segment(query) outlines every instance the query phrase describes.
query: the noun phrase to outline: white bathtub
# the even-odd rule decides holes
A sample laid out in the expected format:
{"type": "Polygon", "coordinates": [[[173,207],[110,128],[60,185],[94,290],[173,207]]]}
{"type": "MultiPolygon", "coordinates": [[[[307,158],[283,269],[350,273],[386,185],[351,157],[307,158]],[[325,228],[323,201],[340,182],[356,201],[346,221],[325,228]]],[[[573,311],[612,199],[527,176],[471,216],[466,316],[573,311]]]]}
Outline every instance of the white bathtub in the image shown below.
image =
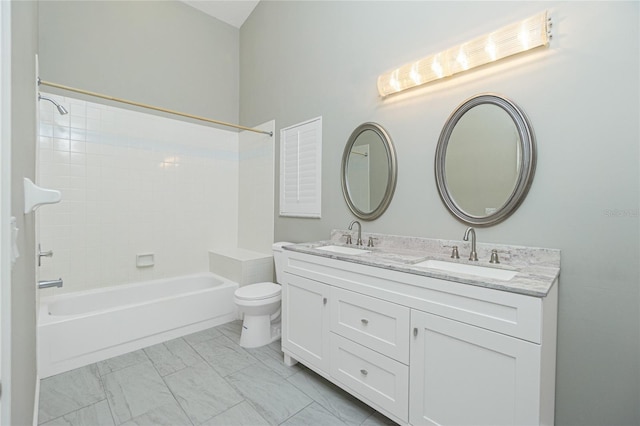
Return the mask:
{"type": "Polygon", "coordinates": [[[222,324],[237,319],[237,310],[232,297],[239,284],[210,273],[200,274],[111,287],[45,298],[41,298],[38,329],[38,361],[39,377],[43,378],[145,347],[222,324]]]}

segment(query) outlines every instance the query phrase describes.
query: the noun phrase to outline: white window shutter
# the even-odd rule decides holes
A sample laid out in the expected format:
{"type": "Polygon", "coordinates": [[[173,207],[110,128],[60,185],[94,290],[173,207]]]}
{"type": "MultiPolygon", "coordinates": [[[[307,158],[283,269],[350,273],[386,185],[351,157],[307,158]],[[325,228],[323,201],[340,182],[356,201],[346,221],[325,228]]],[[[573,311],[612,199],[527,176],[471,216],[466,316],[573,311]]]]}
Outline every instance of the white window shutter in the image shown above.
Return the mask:
{"type": "Polygon", "coordinates": [[[280,133],[280,216],[321,218],[321,167],[322,145],[322,116],[312,120],[282,129],[280,133]]]}

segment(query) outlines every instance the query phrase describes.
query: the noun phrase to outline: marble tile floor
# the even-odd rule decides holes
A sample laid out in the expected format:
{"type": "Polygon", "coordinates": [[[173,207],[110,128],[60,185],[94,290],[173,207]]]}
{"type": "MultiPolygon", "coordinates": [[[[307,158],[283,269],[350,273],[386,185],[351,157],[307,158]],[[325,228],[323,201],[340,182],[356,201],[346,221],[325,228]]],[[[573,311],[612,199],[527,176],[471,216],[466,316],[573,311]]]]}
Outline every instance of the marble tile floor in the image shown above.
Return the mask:
{"type": "Polygon", "coordinates": [[[219,425],[224,426],[247,425],[325,425],[329,426],[350,425],[374,426],[396,424],[302,365],[288,367],[283,364],[279,341],[261,348],[245,349],[238,345],[241,327],[240,320],[229,323],[50,377],[41,381],[38,424],[43,426],[66,425],[78,426],[119,425],[219,425]]]}

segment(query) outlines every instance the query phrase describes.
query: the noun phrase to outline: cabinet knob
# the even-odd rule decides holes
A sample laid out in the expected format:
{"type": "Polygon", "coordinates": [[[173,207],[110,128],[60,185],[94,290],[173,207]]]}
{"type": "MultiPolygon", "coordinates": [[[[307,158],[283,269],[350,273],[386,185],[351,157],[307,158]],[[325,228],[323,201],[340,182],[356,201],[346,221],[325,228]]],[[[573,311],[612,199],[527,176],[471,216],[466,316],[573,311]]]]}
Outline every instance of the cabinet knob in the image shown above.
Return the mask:
{"type": "Polygon", "coordinates": [[[362,320],[361,318],[361,321],[363,325],[367,325],[369,321],[367,319],[363,318],[362,320]]]}
{"type": "Polygon", "coordinates": [[[366,376],[367,374],[368,376],[368,371],[364,369],[361,369],[360,371],[362,375],[366,376]]]}
{"type": "Polygon", "coordinates": [[[418,328],[414,328],[413,330],[413,334],[415,338],[418,334],[418,328]]]}
{"type": "Polygon", "coordinates": [[[327,303],[327,299],[325,296],[323,299],[323,305],[326,305],[327,303]]]}

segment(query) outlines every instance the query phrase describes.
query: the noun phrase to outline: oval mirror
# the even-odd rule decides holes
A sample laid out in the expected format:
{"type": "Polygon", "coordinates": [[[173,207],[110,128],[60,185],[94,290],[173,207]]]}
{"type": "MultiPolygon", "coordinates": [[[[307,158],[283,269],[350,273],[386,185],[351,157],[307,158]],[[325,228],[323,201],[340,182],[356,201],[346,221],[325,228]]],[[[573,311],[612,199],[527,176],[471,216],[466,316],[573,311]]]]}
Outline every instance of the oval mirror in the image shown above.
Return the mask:
{"type": "Polygon", "coordinates": [[[358,219],[371,220],[378,218],[387,208],[393,196],[396,184],[397,173],[396,154],[391,138],[382,126],[369,122],[359,126],[353,131],[346,144],[342,160],[341,179],[343,194],[349,208],[358,219]]]}
{"type": "Polygon", "coordinates": [[[442,200],[451,213],[464,223],[472,225],[489,226],[500,222],[512,214],[523,201],[532,182],[536,161],[536,149],[533,131],[525,115],[514,103],[503,97],[493,94],[482,94],[473,97],[461,104],[447,120],[439,138],[435,158],[435,175],[438,190],[442,200]]]}

